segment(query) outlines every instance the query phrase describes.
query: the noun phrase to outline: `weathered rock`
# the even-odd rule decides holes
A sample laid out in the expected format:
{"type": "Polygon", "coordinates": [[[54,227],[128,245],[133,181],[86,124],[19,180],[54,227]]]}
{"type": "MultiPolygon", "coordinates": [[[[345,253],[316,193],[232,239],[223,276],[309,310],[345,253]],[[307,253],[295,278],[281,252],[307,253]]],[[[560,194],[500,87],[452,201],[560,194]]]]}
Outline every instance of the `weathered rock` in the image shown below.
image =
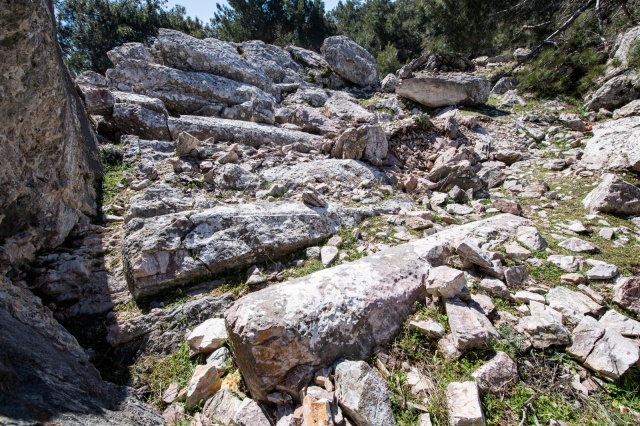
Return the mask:
{"type": "Polygon", "coordinates": [[[322,109],[317,109],[305,107],[300,107],[295,109],[287,119],[289,123],[300,127],[303,131],[315,134],[322,134],[328,136],[337,135],[340,131],[340,123],[327,117],[321,113],[322,109]]]}
{"type": "Polygon", "coordinates": [[[640,96],[640,74],[631,71],[627,71],[606,81],[604,84],[593,93],[587,97],[585,106],[588,110],[597,111],[603,108],[611,111],[636,99],[640,96]]]}
{"type": "Polygon", "coordinates": [[[527,283],[529,277],[527,268],[523,265],[520,265],[507,268],[504,270],[504,274],[506,282],[508,286],[513,288],[522,287],[527,283]]]}
{"type": "Polygon", "coordinates": [[[481,347],[492,340],[500,337],[498,333],[485,315],[470,307],[464,302],[456,298],[452,298],[445,301],[445,306],[454,343],[460,352],[466,348],[481,347]]]}
{"type": "Polygon", "coordinates": [[[25,260],[32,260],[36,251],[60,245],[79,219],[96,214],[95,189],[96,179],[102,174],[96,138],[68,71],[57,43],[55,25],[48,0],[39,0],[31,2],[17,1],[2,6],[0,38],[11,41],[0,53],[0,84],[3,94],[0,100],[1,119],[0,156],[0,264],[0,271],[9,265],[19,267],[25,260]]]}
{"type": "Polygon", "coordinates": [[[228,337],[225,327],[224,319],[220,318],[213,318],[204,322],[191,331],[187,339],[190,349],[190,357],[200,353],[210,353],[219,348],[224,344],[228,337]]]}
{"type": "Polygon", "coordinates": [[[630,339],[624,337],[614,330],[606,330],[603,337],[596,343],[592,351],[584,362],[585,366],[611,379],[617,379],[623,375],[629,368],[638,362],[639,356],[637,343],[630,339]]]}
{"type": "Polygon", "coordinates": [[[211,38],[200,40],[178,31],[167,29],[160,29],[153,47],[163,64],[180,70],[202,72],[226,77],[230,79],[256,86],[265,91],[270,91],[273,82],[267,75],[264,70],[254,66],[242,57],[232,44],[211,38]]]}
{"type": "Polygon", "coordinates": [[[464,239],[456,248],[456,253],[468,261],[472,263],[481,267],[487,268],[491,268],[493,266],[491,262],[491,255],[487,251],[480,248],[476,243],[476,242],[470,239],[464,239]]]}
{"type": "Polygon", "coordinates": [[[187,132],[202,140],[213,137],[216,141],[228,141],[256,147],[269,143],[281,146],[300,143],[311,147],[322,143],[321,137],[303,132],[238,120],[231,120],[212,117],[203,117],[183,115],[179,118],[170,117],[168,123],[172,138],[176,139],[181,132],[187,132]]]}
{"type": "Polygon", "coordinates": [[[250,398],[245,398],[238,407],[233,418],[233,422],[239,426],[271,426],[272,424],[269,418],[258,404],[250,398]]]}
{"type": "Polygon", "coordinates": [[[431,319],[427,320],[423,320],[411,321],[409,324],[409,328],[413,330],[421,333],[432,339],[438,339],[442,337],[445,333],[445,329],[438,321],[431,319]]]}
{"type": "Polygon", "coordinates": [[[339,252],[338,248],[333,246],[326,246],[321,248],[321,261],[324,267],[328,267],[337,257],[339,252]]]}
{"type": "Polygon", "coordinates": [[[268,391],[285,382],[288,373],[300,366],[324,367],[339,358],[364,359],[370,356],[374,347],[387,341],[399,329],[410,313],[415,310],[414,302],[426,298],[426,290],[418,273],[421,266],[433,266],[441,263],[446,252],[443,243],[480,232],[495,245],[507,239],[520,226],[526,223],[525,219],[503,214],[481,222],[458,227],[454,230],[445,230],[424,239],[386,250],[347,264],[320,271],[302,278],[269,287],[241,298],[226,314],[227,326],[236,360],[253,397],[258,400],[264,400],[268,391]]]}
{"type": "Polygon", "coordinates": [[[506,285],[501,281],[497,279],[491,278],[484,278],[480,283],[480,289],[490,294],[491,295],[503,298],[510,298],[510,293],[506,285]]]}
{"type": "Polygon", "coordinates": [[[219,206],[199,212],[190,211],[145,219],[135,218],[124,225],[123,250],[124,266],[131,292],[137,297],[155,293],[165,288],[176,286],[226,269],[255,263],[260,259],[281,255],[318,242],[334,233],[340,225],[341,213],[347,221],[351,216],[351,226],[358,222],[359,214],[350,210],[342,210],[331,206],[327,209],[311,209],[300,203],[280,202],[242,205],[219,206]]]}
{"type": "Polygon", "coordinates": [[[528,248],[538,251],[543,250],[548,247],[546,240],[543,238],[535,227],[522,227],[518,229],[517,241],[521,243],[528,248]]]}
{"type": "Polygon", "coordinates": [[[608,310],[599,321],[607,330],[617,330],[622,336],[634,338],[640,337],[640,322],[619,313],[613,310],[608,310]]]}
{"type": "Polygon", "coordinates": [[[202,413],[203,416],[216,424],[221,424],[225,426],[234,426],[234,418],[240,407],[241,407],[242,401],[231,393],[228,389],[221,389],[216,393],[214,397],[209,399],[204,406],[202,413]]]}
{"type": "Polygon", "coordinates": [[[261,181],[259,177],[240,166],[235,164],[224,164],[222,167],[216,170],[212,170],[205,175],[205,179],[207,182],[215,184],[219,188],[225,190],[250,190],[259,188],[261,184],[261,181]]]}
{"type": "Polygon", "coordinates": [[[569,256],[555,255],[551,255],[546,259],[550,262],[563,270],[567,272],[577,272],[582,266],[584,262],[584,258],[580,256],[569,256]]]}
{"type": "Polygon", "coordinates": [[[502,95],[508,92],[517,88],[517,82],[514,78],[510,77],[503,77],[499,80],[498,80],[492,89],[491,92],[492,95],[502,95]]]}
{"type": "Polygon", "coordinates": [[[336,364],[335,369],[336,393],[340,406],[351,420],[358,426],[391,426],[395,424],[391,407],[390,394],[388,387],[382,377],[364,361],[341,361],[336,364]]]}
{"type": "Polygon", "coordinates": [[[310,190],[305,190],[302,194],[301,199],[303,203],[312,207],[317,207],[322,208],[326,207],[327,203],[316,191],[310,190]]]}
{"type": "Polygon", "coordinates": [[[221,386],[221,381],[216,367],[212,365],[199,365],[196,369],[189,383],[186,394],[186,408],[190,409],[198,405],[201,401],[205,401],[219,390],[221,386]]]}
{"type": "Polygon", "coordinates": [[[478,387],[480,391],[486,393],[490,392],[496,394],[504,394],[512,387],[516,385],[519,379],[517,364],[504,352],[497,352],[493,358],[473,372],[471,376],[475,378],[478,387]]]}
{"type": "Polygon", "coordinates": [[[171,140],[167,124],[167,116],[163,114],[143,107],[137,104],[127,103],[115,103],[113,107],[113,119],[116,125],[123,131],[129,134],[138,136],[145,139],[158,140],[171,140]]]}
{"type": "Polygon", "coordinates": [[[325,114],[331,118],[336,117],[346,121],[358,123],[374,123],[377,121],[376,116],[359,105],[353,97],[344,92],[334,92],[324,105],[325,114]]]}
{"type": "Polygon", "coordinates": [[[598,124],[593,127],[593,137],[588,139],[583,156],[580,162],[590,170],[617,170],[622,171],[629,169],[640,172],[640,117],[629,117],[598,124]]]}
{"type": "Polygon", "coordinates": [[[114,66],[125,60],[138,60],[142,61],[153,62],[153,57],[149,51],[142,43],[134,42],[125,43],[107,52],[107,56],[114,66]]]}
{"type": "Polygon", "coordinates": [[[586,272],[587,279],[592,280],[608,280],[613,278],[617,276],[619,272],[617,266],[603,262],[590,259],[586,262],[594,266],[586,272]]]}
{"type": "Polygon", "coordinates": [[[429,74],[423,73],[417,75],[413,78],[402,80],[396,89],[396,94],[414,101],[431,108],[435,108],[453,105],[473,105],[484,104],[488,99],[491,87],[490,83],[486,78],[464,73],[429,74]]]}
{"type": "Polygon", "coordinates": [[[603,306],[598,304],[589,297],[581,293],[573,291],[563,286],[558,286],[551,289],[547,294],[547,299],[549,307],[561,313],[565,321],[571,324],[575,325],[579,324],[583,317],[588,314],[593,316],[597,316],[604,310],[603,306]]]}
{"type": "Polygon", "coordinates": [[[574,330],[571,337],[572,341],[571,345],[566,348],[567,353],[577,358],[579,362],[584,362],[591,352],[596,343],[605,333],[605,327],[595,319],[589,316],[585,316],[574,330]]]}
{"type": "Polygon", "coordinates": [[[614,120],[627,117],[636,116],[640,115],[640,100],[635,100],[630,102],[624,106],[619,108],[615,110],[613,116],[614,120]]]}
{"type": "Polygon", "coordinates": [[[465,291],[467,282],[463,272],[446,266],[439,266],[429,270],[427,275],[423,277],[424,283],[428,294],[440,297],[449,298],[455,297],[465,291]]]}
{"type": "Polygon", "coordinates": [[[333,36],[325,39],[321,48],[321,53],[331,69],[339,75],[349,81],[363,87],[370,86],[375,87],[379,85],[379,72],[376,59],[365,49],[346,36],[333,36]]]}
{"type": "Polygon", "coordinates": [[[453,382],[448,385],[446,390],[446,394],[449,416],[449,422],[451,426],[485,426],[485,420],[480,399],[478,388],[476,382],[470,381],[468,382],[453,382]]]}
{"type": "Polygon", "coordinates": [[[580,252],[595,253],[601,251],[596,245],[590,242],[579,239],[574,237],[563,241],[558,244],[561,247],[573,252],[582,253],[580,252]]]}
{"type": "Polygon", "coordinates": [[[532,301],[531,306],[531,315],[521,318],[516,326],[518,331],[527,335],[531,338],[533,347],[543,349],[555,345],[568,345],[571,341],[569,331],[562,325],[562,314],[550,308],[532,301]]]}
{"type": "Polygon", "coordinates": [[[518,291],[513,295],[513,299],[517,302],[527,304],[532,301],[544,304],[546,302],[545,297],[539,294],[528,291],[518,291]]]}
{"type": "Polygon", "coordinates": [[[600,183],[584,199],[582,203],[586,210],[608,213],[631,215],[635,215],[640,214],[640,188],[633,185],[612,174],[607,173],[603,175],[600,183]]]}
{"type": "Polygon", "coordinates": [[[613,302],[634,312],[640,316],[640,278],[636,276],[632,277],[623,277],[618,279],[613,289],[613,302]]]}
{"type": "Polygon", "coordinates": [[[375,168],[355,160],[323,159],[283,166],[278,166],[268,169],[261,173],[262,177],[266,180],[270,182],[278,181],[291,184],[298,183],[309,177],[313,177],[317,182],[326,183],[330,185],[336,182],[355,187],[365,181],[371,181],[379,183],[387,183],[388,181],[385,175],[375,168]]]}
{"type": "Polygon", "coordinates": [[[501,199],[496,199],[492,201],[492,206],[499,211],[504,213],[508,213],[516,215],[520,215],[522,212],[522,207],[516,202],[511,200],[501,199]]]}
{"type": "Polygon", "coordinates": [[[390,93],[394,93],[397,86],[399,85],[400,81],[396,76],[395,74],[389,73],[381,82],[381,89],[383,92],[390,93]]]}
{"type": "Polygon", "coordinates": [[[170,111],[182,114],[191,114],[222,117],[232,119],[269,123],[274,123],[275,100],[271,95],[253,86],[235,81],[221,76],[198,72],[189,72],[141,61],[129,60],[118,64],[115,68],[107,70],[106,75],[115,89],[127,92],[131,91],[161,100],[170,111]]]}
{"type": "Polygon", "coordinates": [[[301,83],[305,80],[301,74],[303,67],[293,60],[289,52],[277,46],[265,43],[258,40],[244,41],[239,47],[242,52],[242,57],[248,61],[250,65],[263,71],[276,83],[301,83]]]}

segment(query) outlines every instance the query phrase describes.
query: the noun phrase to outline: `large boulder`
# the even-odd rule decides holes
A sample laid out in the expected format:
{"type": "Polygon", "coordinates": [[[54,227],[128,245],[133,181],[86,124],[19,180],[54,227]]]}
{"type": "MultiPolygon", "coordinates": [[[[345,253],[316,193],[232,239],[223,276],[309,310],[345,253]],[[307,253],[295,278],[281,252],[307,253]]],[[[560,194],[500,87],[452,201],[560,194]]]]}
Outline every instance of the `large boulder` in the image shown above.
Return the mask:
{"type": "Polygon", "coordinates": [[[180,114],[192,114],[210,116],[218,116],[231,119],[270,123],[274,123],[275,100],[271,95],[254,86],[224,77],[200,72],[191,72],[170,68],[165,66],[137,60],[127,60],[119,63],[112,69],[107,70],[106,74],[112,88],[119,91],[132,92],[160,99],[170,111],[180,114]]]}
{"type": "Polygon", "coordinates": [[[432,236],[374,254],[351,263],[323,270],[310,275],[252,293],[240,299],[225,314],[230,342],[239,367],[254,399],[265,400],[269,391],[292,381],[300,371],[313,370],[328,365],[341,358],[357,360],[368,358],[376,346],[386,343],[400,329],[407,318],[416,309],[415,302],[423,302],[426,296],[426,289],[422,283],[422,277],[432,265],[440,265],[450,253],[447,243],[456,244],[460,239],[478,232],[491,237],[490,245],[499,244],[515,234],[517,227],[526,223],[525,219],[510,215],[500,215],[487,220],[443,231],[432,236]]]}
{"type": "Polygon", "coordinates": [[[370,86],[375,87],[379,85],[379,72],[376,59],[365,49],[346,36],[335,36],[325,39],[321,48],[322,54],[332,70],[342,77],[351,82],[363,87],[370,86]]]}
{"type": "Polygon", "coordinates": [[[605,73],[605,77],[608,78],[619,74],[627,70],[632,66],[631,62],[633,53],[632,50],[640,40],[640,25],[629,29],[619,35],[614,46],[614,54],[612,55],[607,63],[607,69],[605,73]]]}
{"type": "Polygon", "coordinates": [[[242,42],[239,47],[242,52],[242,57],[246,59],[251,65],[262,70],[276,83],[300,83],[304,81],[304,77],[302,75],[303,67],[293,60],[289,52],[279,47],[256,40],[242,42]]]}
{"type": "MultiPolygon", "coordinates": [[[[125,271],[131,292],[136,298],[158,292],[163,289],[179,285],[235,267],[246,266],[260,260],[271,258],[315,244],[336,232],[340,225],[334,216],[339,208],[321,209],[311,209],[300,203],[282,202],[278,203],[261,203],[242,205],[223,205],[199,212],[189,211],[144,219],[136,218],[126,223],[123,236],[123,255],[125,271]]],[[[351,225],[355,225],[360,217],[357,211],[350,211],[356,219],[351,225]]]]}
{"type": "Polygon", "coordinates": [[[181,132],[187,132],[201,140],[213,138],[217,141],[227,141],[257,147],[266,144],[284,145],[301,144],[310,147],[322,146],[322,137],[299,131],[244,121],[224,119],[213,117],[202,117],[185,115],[178,118],[170,117],[168,121],[169,130],[173,139],[177,139],[181,132]]]}
{"type": "Polygon", "coordinates": [[[160,29],[156,40],[153,46],[156,56],[163,64],[180,70],[202,72],[226,77],[230,79],[252,85],[268,92],[271,91],[273,82],[263,70],[253,65],[243,58],[238,50],[231,44],[217,39],[211,38],[200,40],[175,30],[165,29],[160,29]]]}
{"type": "Polygon", "coordinates": [[[612,110],[620,107],[640,97],[640,74],[630,71],[628,71],[620,75],[614,77],[608,80],[593,93],[586,98],[586,108],[593,111],[597,111],[602,108],[612,110]]]}
{"type": "Polygon", "coordinates": [[[618,170],[622,171],[630,169],[636,172],[640,171],[640,117],[628,117],[599,124],[593,127],[593,137],[588,139],[581,162],[585,166],[591,170],[618,170]]]}
{"type": "Polygon", "coordinates": [[[583,199],[582,203],[586,210],[608,213],[613,213],[629,215],[635,215],[640,214],[640,188],[633,185],[612,174],[604,174],[599,184],[583,199]]]}
{"type": "Polygon", "coordinates": [[[336,158],[361,160],[362,159],[373,164],[380,164],[388,153],[388,142],[384,130],[379,125],[365,125],[357,128],[350,128],[343,132],[335,143],[331,152],[332,157],[336,158]]]}
{"type": "Polygon", "coordinates": [[[101,173],[97,141],[57,43],[55,27],[50,2],[46,0],[18,1],[3,4],[0,13],[0,39],[8,42],[0,51],[0,85],[2,92],[0,99],[0,154],[0,263],[18,266],[35,255],[36,250],[51,248],[60,245],[81,217],[96,215],[95,184],[101,173]]]}
{"type": "Polygon", "coordinates": [[[410,99],[430,108],[436,108],[454,105],[472,106],[486,103],[489,97],[491,86],[490,82],[484,77],[463,73],[450,73],[438,74],[420,73],[412,78],[401,80],[395,91],[397,95],[410,99]]]}

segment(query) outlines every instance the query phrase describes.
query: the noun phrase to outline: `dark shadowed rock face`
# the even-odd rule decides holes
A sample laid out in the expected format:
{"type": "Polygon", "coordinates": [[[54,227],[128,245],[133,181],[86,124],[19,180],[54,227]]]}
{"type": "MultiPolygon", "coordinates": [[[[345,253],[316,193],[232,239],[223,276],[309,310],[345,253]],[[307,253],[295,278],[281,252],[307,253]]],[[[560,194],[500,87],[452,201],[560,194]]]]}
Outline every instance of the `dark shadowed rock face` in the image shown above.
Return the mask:
{"type": "Polygon", "coordinates": [[[0,38],[2,45],[0,52],[0,86],[2,90],[0,97],[0,204],[0,263],[17,265],[32,257],[35,250],[58,246],[83,214],[96,214],[94,182],[100,171],[96,138],[75,89],[57,44],[51,3],[47,0],[27,1],[2,1],[0,9],[0,38]]]}
{"type": "Polygon", "coordinates": [[[51,311],[26,288],[30,283],[14,283],[3,274],[33,258],[36,250],[52,248],[62,243],[76,222],[96,213],[94,181],[100,170],[96,139],[58,48],[51,0],[1,0],[0,5],[0,112],[0,279],[0,425],[23,425],[46,424],[77,425],[154,425],[165,423],[151,408],[128,396],[125,389],[103,381],[76,340],[55,320],[51,311]]]}

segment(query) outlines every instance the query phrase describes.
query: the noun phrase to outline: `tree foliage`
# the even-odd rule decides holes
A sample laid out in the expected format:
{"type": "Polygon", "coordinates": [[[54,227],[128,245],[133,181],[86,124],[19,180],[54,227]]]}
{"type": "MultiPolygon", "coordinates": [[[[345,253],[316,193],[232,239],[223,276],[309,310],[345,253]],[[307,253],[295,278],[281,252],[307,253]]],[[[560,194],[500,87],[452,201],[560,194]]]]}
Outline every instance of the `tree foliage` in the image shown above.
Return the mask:
{"type": "Polygon", "coordinates": [[[55,0],[59,43],[64,53],[68,66],[72,73],[77,74],[88,69],[102,73],[112,65],[105,53],[115,47],[127,42],[150,42],[157,34],[159,28],[172,28],[199,37],[204,37],[209,29],[199,20],[187,17],[185,8],[180,5],[166,11],[166,0],[55,0]]]}
{"type": "Polygon", "coordinates": [[[257,39],[273,44],[282,45],[293,44],[307,48],[318,50],[325,38],[333,33],[328,21],[325,17],[324,2],[320,0],[229,0],[228,5],[217,4],[217,10],[212,21],[214,35],[224,40],[238,42],[257,39]]]}

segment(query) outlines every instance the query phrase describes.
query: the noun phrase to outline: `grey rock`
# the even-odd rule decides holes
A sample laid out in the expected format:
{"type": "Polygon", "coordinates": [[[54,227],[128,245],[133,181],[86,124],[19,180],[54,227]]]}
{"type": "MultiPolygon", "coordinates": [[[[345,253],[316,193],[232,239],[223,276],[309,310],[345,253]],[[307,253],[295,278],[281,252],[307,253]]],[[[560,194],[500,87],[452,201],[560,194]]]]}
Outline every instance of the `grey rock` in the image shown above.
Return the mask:
{"type": "Polygon", "coordinates": [[[623,106],[615,110],[613,116],[615,120],[622,118],[640,115],[640,100],[634,100],[623,106]]]}
{"type": "Polygon", "coordinates": [[[390,93],[394,93],[397,86],[399,85],[400,81],[395,75],[396,74],[389,73],[381,82],[381,89],[383,92],[390,93]]]}
{"type": "Polygon", "coordinates": [[[322,89],[317,87],[309,86],[303,86],[296,91],[295,98],[297,102],[305,102],[314,107],[321,107],[325,104],[329,97],[326,92],[322,89]]]}
{"type": "Polygon", "coordinates": [[[467,382],[453,382],[448,385],[446,389],[446,394],[449,416],[449,422],[451,426],[485,426],[485,420],[480,399],[479,391],[475,381],[469,381],[467,382]]]}
{"type": "Polygon", "coordinates": [[[512,150],[498,150],[494,155],[494,159],[502,162],[508,165],[510,165],[518,161],[522,158],[522,154],[520,152],[512,150]]]}
{"type": "Polygon", "coordinates": [[[614,310],[608,310],[599,321],[607,330],[615,330],[625,337],[637,338],[640,337],[640,322],[619,313],[614,310]]]}
{"type": "Polygon", "coordinates": [[[80,93],[85,105],[87,113],[91,115],[102,115],[107,116],[111,115],[113,109],[114,101],[112,93],[106,88],[78,84],[78,88],[80,89],[80,93]]]}
{"type": "MultiPolygon", "coordinates": [[[[242,57],[254,67],[261,70],[276,83],[300,83],[304,81],[302,74],[303,67],[293,60],[289,52],[277,46],[271,45],[258,40],[244,41],[239,46],[242,52],[242,57]]],[[[211,39],[206,40],[211,42],[211,39]]]]}
{"type": "Polygon", "coordinates": [[[487,268],[491,268],[493,266],[491,262],[491,257],[490,253],[482,249],[478,246],[476,242],[470,239],[464,239],[456,248],[456,253],[468,261],[472,263],[481,267],[487,268]]]}
{"type": "Polygon", "coordinates": [[[472,374],[480,391],[485,393],[504,394],[517,384],[519,380],[518,368],[516,363],[504,352],[497,352],[493,358],[474,371],[472,374]]]}
{"type": "Polygon", "coordinates": [[[160,29],[153,48],[162,63],[170,67],[186,71],[194,71],[223,76],[230,79],[256,86],[265,91],[270,91],[273,82],[268,76],[265,71],[253,65],[242,57],[234,46],[229,43],[212,38],[200,40],[175,30],[165,29],[160,29]]]}
{"type": "Polygon", "coordinates": [[[600,183],[584,199],[582,203],[585,208],[590,211],[594,211],[617,214],[634,215],[640,214],[640,188],[633,185],[612,174],[607,173],[602,176],[600,183]]]}
{"type": "Polygon", "coordinates": [[[305,190],[302,195],[302,202],[312,207],[316,207],[323,208],[327,205],[326,201],[316,192],[311,190],[305,190]]]}
{"type": "Polygon", "coordinates": [[[377,125],[366,125],[356,128],[351,128],[345,131],[337,140],[331,152],[333,158],[352,159],[358,160],[362,159],[373,164],[380,164],[387,155],[388,151],[388,141],[383,129],[377,125]]]}
{"type": "Polygon", "coordinates": [[[512,287],[523,287],[527,282],[529,277],[527,268],[523,265],[518,265],[520,266],[515,266],[504,269],[504,274],[507,286],[512,287]]]}
{"type": "Polygon", "coordinates": [[[190,349],[190,356],[194,356],[201,353],[208,354],[223,346],[228,337],[225,327],[224,319],[220,318],[211,318],[200,324],[191,331],[186,339],[186,341],[190,349]]]}
{"type": "Polygon", "coordinates": [[[470,74],[460,73],[432,74],[423,73],[408,79],[402,80],[396,89],[396,94],[414,101],[431,108],[435,108],[454,105],[477,105],[486,103],[491,87],[490,83],[486,78],[470,74]]]}
{"type": "Polygon", "coordinates": [[[224,119],[213,117],[203,117],[183,115],[179,118],[170,117],[168,123],[172,138],[176,139],[181,132],[187,132],[202,140],[213,137],[216,141],[228,141],[256,147],[266,144],[284,145],[299,144],[311,146],[320,145],[322,141],[321,137],[298,131],[284,129],[277,127],[237,120],[224,119]]]}
{"type": "Polygon", "coordinates": [[[380,375],[364,361],[340,361],[335,366],[336,394],[341,408],[357,426],[390,426],[395,425],[394,417],[391,406],[390,392],[387,385],[380,375]]]}
{"type": "Polygon", "coordinates": [[[322,55],[332,70],[345,79],[360,86],[365,87],[370,86],[375,87],[379,85],[379,72],[376,59],[365,49],[346,36],[333,36],[325,39],[321,48],[322,55]]]}
{"type": "Polygon", "coordinates": [[[622,277],[618,279],[613,289],[613,302],[634,312],[640,316],[640,278],[636,276],[632,277],[622,277]]]}
{"type": "Polygon", "coordinates": [[[617,267],[614,265],[599,261],[591,260],[591,259],[586,262],[594,266],[586,272],[587,279],[592,280],[608,280],[613,278],[618,275],[619,272],[617,267]]]}
{"type": "Polygon", "coordinates": [[[608,80],[593,93],[587,97],[585,106],[588,110],[597,111],[603,108],[611,111],[628,103],[636,99],[640,96],[640,75],[635,72],[627,71],[608,80]]]}
{"type": "Polygon", "coordinates": [[[598,124],[593,126],[593,137],[588,140],[580,163],[590,170],[603,171],[607,170],[614,171],[623,171],[629,169],[640,172],[640,117],[627,117],[598,124]]]}
{"type": "Polygon", "coordinates": [[[138,104],[124,103],[115,103],[113,107],[113,119],[116,125],[123,131],[129,134],[138,136],[145,139],[158,140],[171,140],[167,125],[167,116],[163,114],[143,107],[138,104]]]}
{"type": "Polygon", "coordinates": [[[136,297],[153,294],[163,289],[186,283],[230,268],[254,264],[260,259],[272,258],[316,243],[333,234],[340,226],[342,220],[351,220],[351,227],[361,218],[359,212],[331,206],[325,209],[312,209],[300,203],[278,202],[220,206],[198,212],[190,211],[143,219],[136,218],[126,223],[123,230],[123,254],[125,271],[131,292],[136,297]]]}
{"type": "Polygon", "coordinates": [[[315,134],[332,135],[337,135],[340,131],[340,124],[338,121],[328,118],[320,112],[322,110],[304,107],[298,107],[287,118],[287,122],[300,127],[303,131],[315,134]]]}
{"type": "Polygon", "coordinates": [[[272,424],[269,418],[260,406],[260,405],[250,398],[245,398],[238,407],[233,418],[234,425],[241,426],[271,426],[272,424]]]}
{"type": "Polygon", "coordinates": [[[221,382],[218,372],[215,366],[211,365],[199,365],[196,368],[187,387],[186,396],[186,408],[191,410],[203,401],[207,401],[213,395],[220,390],[221,382]]]}
{"type": "Polygon", "coordinates": [[[509,91],[516,89],[517,85],[517,81],[511,77],[503,77],[495,83],[491,91],[491,95],[503,95],[509,91]]]}
{"type": "Polygon", "coordinates": [[[215,366],[218,371],[222,374],[228,371],[230,363],[232,365],[232,357],[231,353],[227,347],[223,346],[213,351],[206,359],[206,364],[215,366]]]}
{"type": "Polygon", "coordinates": [[[313,51],[305,49],[295,46],[287,46],[285,49],[291,56],[295,61],[301,64],[306,67],[310,68],[321,69],[328,69],[329,65],[321,55],[313,51]]]}
{"type": "Polygon", "coordinates": [[[375,114],[368,111],[359,105],[354,98],[344,92],[334,92],[324,105],[326,115],[331,118],[335,117],[346,121],[358,123],[375,123],[377,120],[375,114]]]}
{"type": "Polygon", "coordinates": [[[326,246],[321,248],[321,261],[324,267],[328,267],[337,258],[339,251],[337,247],[331,246],[326,246]]]}
{"type": "Polygon", "coordinates": [[[220,424],[224,426],[234,426],[234,419],[236,414],[241,406],[242,401],[231,393],[228,389],[221,389],[211,398],[206,402],[202,411],[203,416],[216,424],[220,424]]]}
{"type": "Polygon", "coordinates": [[[597,316],[602,313],[604,307],[582,293],[573,291],[563,286],[557,286],[548,291],[547,296],[549,307],[561,313],[564,319],[567,323],[575,325],[579,324],[583,317],[588,314],[593,316],[597,316]]]}
{"type": "Polygon", "coordinates": [[[637,343],[630,339],[624,337],[614,330],[606,330],[604,335],[595,345],[591,353],[584,362],[585,366],[611,379],[617,379],[623,375],[627,370],[638,362],[639,356],[637,343]]]}
{"type": "Polygon", "coordinates": [[[547,258],[548,261],[567,272],[576,272],[581,269],[585,259],[580,256],[570,256],[556,255],[552,255],[547,258]]]}
{"type": "Polygon", "coordinates": [[[137,60],[149,62],[153,62],[153,57],[149,51],[142,43],[134,42],[125,43],[107,52],[107,56],[114,66],[119,64],[120,62],[128,60],[137,60]]]}
{"type": "Polygon", "coordinates": [[[161,100],[170,111],[181,114],[191,114],[221,117],[248,121],[274,123],[275,100],[272,96],[259,88],[224,77],[200,72],[189,72],[136,60],[128,60],[118,64],[115,68],[107,70],[106,75],[115,89],[144,95],[161,100]]]}
{"type": "Polygon", "coordinates": [[[453,230],[445,230],[426,238],[385,250],[350,263],[323,270],[288,282],[271,286],[243,297],[226,313],[227,327],[236,361],[254,399],[264,401],[269,391],[285,381],[289,372],[299,366],[319,367],[328,365],[340,358],[365,359],[371,355],[373,348],[388,341],[399,329],[410,314],[415,311],[414,301],[423,301],[427,294],[416,270],[441,262],[446,250],[444,243],[473,233],[479,229],[490,230],[486,237],[493,244],[499,244],[514,234],[517,227],[526,224],[526,219],[509,215],[502,215],[477,223],[460,226],[453,230]]]}
{"type": "Polygon", "coordinates": [[[207,182],[215,184],[219,188],[225,190],[250,190],[259,188],[261,184],[260,178],[256,175],[248,171],[244,168],[235,164],[225,164],[220,168],[209,172],[205,175],[205,179],[207,182]]]}
{"type": "Polygon", "coordinates": [[[409,326],[410,329],[421,333],[432,339],[438,339],[444,336],[445,332],[445,328],[437,321],[432,319],[426,320],[416,320],[410,321],[409,326]]]}
{"type": "Polygon", "coordinates": [[[479,288],[493,296],[504,298],[510,298],[510,293],[506,285],[500,280],[493,278],[484,278],[480,283],[479,288]]]}
{"type": "Polygon", "coordinates": [[[439,297],[450,298],[455,297],[465,291],[467,282],[463,272],[446,266],[439,266],[434,268],[429,269],[428,274],[423,277],[423,278],[427,293],[439,297]]]}
{"type": "Polygon", "coordinates": [[[581,362],[584,362],[592,351],[596,343],[605,333],[605,327],[595,319],[589,316],[585,316],[574,330],[571,337],[572,341],[571,345],[566,348],[567,352],[581,362]]]}
{"type": "Polygon", "coordinates": [[[531,303],[531,315],[521,318],[518,323],[516,328],[519,332],[529,336],[531,338],[533,347],[543,349],[555,345],[568,345],[571,341],[569,331],[562,325],[562,315],[558,312],[548,307],[538,304],[540,308],[536,308],[536,302],[531,303]]]}
{"type": "Polygon", "coordinates": [[[601,250],[594,244],[590,242],[579,239],[574,237],[563,241],[558,244],[559,246],[573,252],[583,253],[581,252],[591,253],[595,253],[601,250]]]}
{"type": "Polygon", "coordinates": [[[278,166],[268,169],[261,173],[262,177],[269,182],[279,181],[290,184],[299,183],[309,176],[313,177],[317,182],[326,183],[331,185],[336,182],[340,182],[344,185],[355,188],[361,183],[365,181],[372,181],[378,183],[387,183],[388,181],[386,176],[376,168],[354,160],[324,159],[289,165],[278,166]]]}
{"type": "Polygon", "coordinates": [[[546,302],[545,297],[539,294],[528,291],[518,291],[513,295],[513,299],[519,303],[527,304],[532,301],[544,304],[546,302]]]}
{"type": "Polygon", "coordinates": [[[498,333],[485,315],[470,307],[464,302],[457,298],[445,299],[445,306],[448,319],[454,344],[459,351],[469,348],[480,347],[488,343],[492,340],[500,337],[498,333]]]}

